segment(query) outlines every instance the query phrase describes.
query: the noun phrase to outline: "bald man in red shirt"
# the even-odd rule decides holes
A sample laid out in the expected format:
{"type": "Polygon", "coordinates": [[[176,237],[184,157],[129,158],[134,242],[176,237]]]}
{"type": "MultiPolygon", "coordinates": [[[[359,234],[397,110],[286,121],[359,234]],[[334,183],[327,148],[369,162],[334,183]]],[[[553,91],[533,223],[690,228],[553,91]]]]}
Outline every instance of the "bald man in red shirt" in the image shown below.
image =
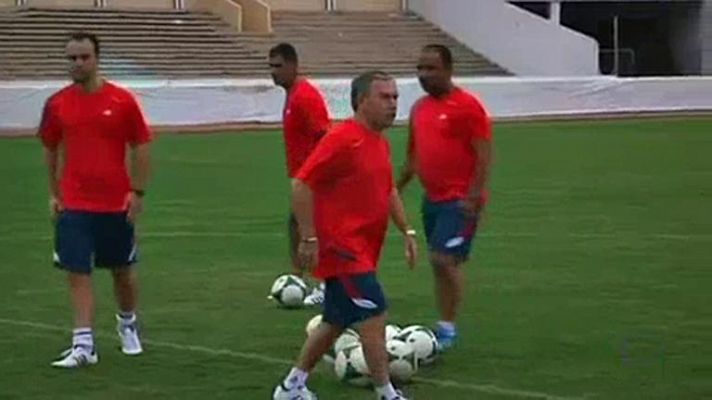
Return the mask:
{"type": "Polygon", "coordinates": [[[386,299],[376,275],[379,259],[390,217],[404,236],[407,260],[411,268],[415,265],[416,251],[415,233],[410,227],[393,179],[389,144],[383,132],[392,124],[396,114],[398,92],[394,79],[383,72],[373,71],[359,76],[352,82],[351,97],[356,116],[333,128],[321,141],[293,181],[293,208],[298,221],[302,239],[299,250],[300,259],[305,266],[317,266],[313,274],[326,281],[325,300],[323,306],[323,322],[307,339],[296,364],[273,393],[273,400],[316,399],[316,395],[307,388],[306,380],[317,362],[345,329],[354,326],[359,330],[365,358],[378,400],[407,400],[390,382],[385,344],[386,299]]]}
{"type": "Polygon", "coordinates": [[[143,352],[138,333],[136,313],[137,301],[136,273],[132,265],[138,261],[134,225],[141,210],[150,168],[150,144],[152,136],[143,113],[134,95],[127,90],[103,78],[98,71],[99,39],[89,32],[71,35],[66,46],[66,55],[74,83],[57,92],[46,101],[38,134],[44,146],[49,178],[50,204],[55,223],[55,265],[66,271],[74,309],[74,325],[72,345],[51,365],[62,368],[75,368],[97,363],[98,359],[94,344],[94,298],[91,275],[94,266],[111,269],[118,304],[117,327],[123,354],[137,355],[143,352]],[[131,177],[126,164],[126,149],[131,148],[133,172],[131,177]]]}
{"type": "Polygon", "coordinates": [[[492,132],[490,119],[482,103],[474,96],[452,82],[453,65],[452,54],[447,47],[439,45],[428,45],[423,48],[418,62],[418,79],[427,95],[417,101],[411,110],[409,139],[407,157],[398,183],[399,191],[403,189],[416,173],[425,190],[422,212],[424,227],[435,278],[435,285],[440,316],[437,326],[437,335],[441,350],[453,346],[457,335],[455,323],[463,298],[464,275],[461,266],[468,259],[478,222],[487,200],[486,186],[490,168],[492,132]]]}

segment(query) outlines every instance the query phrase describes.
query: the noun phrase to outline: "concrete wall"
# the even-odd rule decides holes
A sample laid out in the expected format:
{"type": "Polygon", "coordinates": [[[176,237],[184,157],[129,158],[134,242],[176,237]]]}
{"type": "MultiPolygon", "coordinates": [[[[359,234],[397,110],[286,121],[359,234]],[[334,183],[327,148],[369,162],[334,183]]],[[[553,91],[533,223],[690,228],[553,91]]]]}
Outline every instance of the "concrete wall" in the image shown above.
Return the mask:
{"type": "Polygon", "coordinates": [[[712,75],[712,0],[706,0],[702,5],[700,12],[701,27],[701,73],[705,75],[712,75]]]}
{"type": "Polygon", "coordinates": [[[174,9],[174,0],[152,0],[148,1],[144,0],[108,0],[106,3],[107,8],[120,9],[144,9],[157,10],[163,9],[170,10],[174,9]]]}
{"type": "Polygon", "coordinates": [[[184,0],[185,8],[189,10],[204,11],[210,12],[218,16],[238,32],[242,31],[242,9],[240,5],[228,0],[184,0]]]}
{"type": "Polygon", "coordinates": [[[261,33],[269,33],[272,31],[271,26],[271,15],[269,6],[264,0],[232,0],[232,2],[237,3],[242,9],[242,30],[246,32],[261,33]]]}
{"type": "Polygon", "coordinates": [[[517,75],[528,76],[590,76],[599,74],[598,57],[598,43],[589,37],[541,18],[502,0],[409,0],[409,8],[435,24],[464,44],[517,75]]]}
{"type": "Polygon", "coordinates": [[[27,0],[27,6],[40,7],[62,8],[73,7],[95,7],[95,0],[27,0]]]}
{"type": "Polygon", "coordinates": [[[326,10],[326,4],[325,0],[264,0],[273,10],[282,11],[322,11],[326,10]]]}
{"type": "Polygon", "coordinates": [[[402,4],[401,0],[335,0],[335,8],[339,11],[375,11],[379,12],[396,11],[400,11],[402,4]]]}
{"type": "Polygon", "coordinates": [[[683,7],[673,12],[670,18],[670,44],[676,69],[682,74],[695,75],[701,73],[701,58],[702,42],[700,14],[700,7],[689,6],[691,7],[683,7]]]}

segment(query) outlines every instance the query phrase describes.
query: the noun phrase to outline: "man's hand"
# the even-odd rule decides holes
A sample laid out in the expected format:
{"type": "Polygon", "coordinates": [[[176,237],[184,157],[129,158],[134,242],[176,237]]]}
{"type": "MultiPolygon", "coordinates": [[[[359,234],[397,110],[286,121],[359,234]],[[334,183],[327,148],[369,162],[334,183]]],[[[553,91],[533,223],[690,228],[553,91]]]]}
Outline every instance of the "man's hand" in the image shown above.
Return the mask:
{"type": "Polygon", "coordinates": [[[51,196],[49,200],[49,208],[50,216],[54,221],[63,210],[64,209],[63,204],[60,198],[56,196],[51,196]]]}
{"type": "Polygon", "coordinates": [[[473,218],[477,217],[480,213],[483,207],[483,200],[481,194],[473,194],[459,203],[464,213],[467,217],[473,218]]]}
{"type": "Polygon", "coordinates": [[[318,263],[318,251],[319,249],[318,242],[315,237],[307,237],[300,242],[298,249],[298,259],[300,266],[304,269],[310,270],[316,267],[318,263]]]}
{"type": "Polygon", "coordinates": [[[128,197],[127,203],[127,218],[130,223],[135,224],[138,216],[143,210],[143,198],[134,192],[131,192],[128,197]]]}
{"type": "Polygon", "coordinates": [[[406,260],[408,265],[411,270],[415,268],[417,262],[418,252],[418,247],[416,238],[416,234],[414,230],[408,230],[404,236],[405,246],[405,254],[406,260]]]}

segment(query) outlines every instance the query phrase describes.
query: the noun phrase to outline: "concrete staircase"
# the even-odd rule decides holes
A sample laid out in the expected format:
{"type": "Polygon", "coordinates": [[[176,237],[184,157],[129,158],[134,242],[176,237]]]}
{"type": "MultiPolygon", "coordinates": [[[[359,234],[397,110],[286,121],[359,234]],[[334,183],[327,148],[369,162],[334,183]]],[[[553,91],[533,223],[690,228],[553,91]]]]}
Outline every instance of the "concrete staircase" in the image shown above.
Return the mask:
{"type": "Polygon", "coordinates": [[[119,78],[185,78],[264,77],[268,75],[266,52],[270,46],[280,41],[288,41],[296,45],[300,53],[304,72],[314,76],[350,76],[365,70],[377,68],[398,75],[414,75],[416,59],[420,46],[432,42],[450,45],[455,55],[458,75],[500,75],[506,72],[460,44],[429,23],[409,14],[365,13],[338,14],[273,12],[273,35],[259,35],[235,32],[219,18],[211,14],[176,10],[164,11],[95,9],[22,9],[0,12],[0,79],[38,79],[66,77],[66,62],[64,58],[64,43],[68,33],[78,30],[95,32],[102,41],[102,68],[107,76],[119,78]]]}

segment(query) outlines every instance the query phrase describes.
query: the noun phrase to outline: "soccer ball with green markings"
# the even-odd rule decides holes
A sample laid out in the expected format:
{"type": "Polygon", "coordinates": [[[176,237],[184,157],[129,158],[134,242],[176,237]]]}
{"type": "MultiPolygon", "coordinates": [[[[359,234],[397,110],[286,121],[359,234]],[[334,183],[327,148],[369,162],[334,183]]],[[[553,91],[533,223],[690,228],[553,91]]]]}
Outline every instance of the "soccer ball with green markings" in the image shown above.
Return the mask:
{"type": "Polygon", "coordinates": [[[273,284],[270,293],[270,298],[275,300],[280,305],[287,308],[294,308],[301,307],[307,292],[307,286],[302,279],[295,275],[282,275],[277,278],[273,284]]]}
{"type": "Polygon", "coordinates": [[[337,354],[334,365],[334,369],[337,377],[340,381],[348,383],[355,386],[366,387],[371,384],[370,373],[364,356],[362,347],[360,343],[354,343],[344,348],[337,354]]]}

